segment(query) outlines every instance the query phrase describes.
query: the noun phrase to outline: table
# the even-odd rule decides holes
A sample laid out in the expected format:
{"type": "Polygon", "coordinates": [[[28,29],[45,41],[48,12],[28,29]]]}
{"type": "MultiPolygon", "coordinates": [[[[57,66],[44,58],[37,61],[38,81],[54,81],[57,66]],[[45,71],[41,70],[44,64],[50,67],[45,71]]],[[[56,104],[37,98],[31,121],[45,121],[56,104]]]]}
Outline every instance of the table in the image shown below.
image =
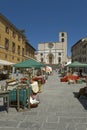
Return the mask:
{"type": "Polygon", "coordinates": [[[46,82],[46,78],[43,76],[37,76],[32,78],[34,79],[32,80],[36,81],[41,80],[41,84],[44,84],[46,82]]]}
{"type": "Polygon", "coordinates": [[[1,104],[0,106],[2,106],[2,105],[5,106],[7,112],[8,112],[9,106],[9,91],[4,91],[0,90],[0,98],[2,98],[3,99],[1,104]]]}

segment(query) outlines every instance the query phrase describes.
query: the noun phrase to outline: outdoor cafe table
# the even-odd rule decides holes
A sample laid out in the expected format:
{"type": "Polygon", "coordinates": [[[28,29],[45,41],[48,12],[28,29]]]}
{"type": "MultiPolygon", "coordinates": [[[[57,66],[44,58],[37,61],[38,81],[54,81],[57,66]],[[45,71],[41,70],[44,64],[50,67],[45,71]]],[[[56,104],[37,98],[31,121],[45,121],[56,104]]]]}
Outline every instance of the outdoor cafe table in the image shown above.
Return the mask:
{"type": "Polygon", "coordinates": [[[45,82],[45,78],[42,76],[37,76],[32,78],[34,79],[32,80],[39,82],[37,81],[41,81],[41,84],[44,84],[45,82]]]}
{"type": "Polygon", "coordinates": [[[38,77],[34,77],[33,80],[38,82],[39,92],[41,92],[41,87],[43,83],[45,83],[44,79],[43,78],[42,76],[36,76],[38,77]],[[44,82],[43,82],[43,81],[44,81],[44,82]]]}

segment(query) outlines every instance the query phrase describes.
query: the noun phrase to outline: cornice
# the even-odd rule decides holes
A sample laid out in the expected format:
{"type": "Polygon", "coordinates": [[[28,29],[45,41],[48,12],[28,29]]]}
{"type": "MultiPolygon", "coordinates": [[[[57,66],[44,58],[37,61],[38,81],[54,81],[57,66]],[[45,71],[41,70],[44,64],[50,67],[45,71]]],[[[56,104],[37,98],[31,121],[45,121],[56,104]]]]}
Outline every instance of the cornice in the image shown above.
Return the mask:
{"type": "Polygon", "coordinates": [[[8,25],[9,23],[9,27],[10,26],[15,30],[21,35],[24,37],[25,37],[23,33],[21,33],[21,31],[13,24],[1,13],[0,14],[0,19],[4,20],[8,25]]]}

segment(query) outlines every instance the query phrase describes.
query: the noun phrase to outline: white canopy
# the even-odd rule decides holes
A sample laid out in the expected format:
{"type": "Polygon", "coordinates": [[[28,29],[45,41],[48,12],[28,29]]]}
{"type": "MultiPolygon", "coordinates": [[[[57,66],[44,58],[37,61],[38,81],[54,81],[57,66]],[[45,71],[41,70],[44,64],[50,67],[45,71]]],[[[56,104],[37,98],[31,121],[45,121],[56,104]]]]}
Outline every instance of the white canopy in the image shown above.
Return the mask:
{"type": "Polygon", "coordinates": [[[69,61],[65,66],[69,65],[70,63],[71,65],[71,61],[69,61]]]}
{"type": "Polygon", "coordinates": [[[48,66],[46,66],[46,71],[48,71],[52,72],[52,67],[48,66]]]}
{"type": "Polygon", "coordinates": [[[7,60],[1,60],[0,58],[0,65],[13,65],[14,63],[6,61],[7,60]]]}

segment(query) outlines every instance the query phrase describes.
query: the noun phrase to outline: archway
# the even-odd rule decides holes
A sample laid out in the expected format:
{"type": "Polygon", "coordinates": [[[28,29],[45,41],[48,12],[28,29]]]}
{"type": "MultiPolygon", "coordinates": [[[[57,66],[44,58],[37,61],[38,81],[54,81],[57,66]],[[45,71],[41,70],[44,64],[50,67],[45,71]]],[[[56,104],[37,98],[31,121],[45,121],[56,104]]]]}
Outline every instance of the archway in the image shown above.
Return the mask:
{"type": "Polygon", "coordinates": [[[53,64],[54,60],[54,57],[52,53],[48,54],[48,60],[49,64],[53,64]]]}

